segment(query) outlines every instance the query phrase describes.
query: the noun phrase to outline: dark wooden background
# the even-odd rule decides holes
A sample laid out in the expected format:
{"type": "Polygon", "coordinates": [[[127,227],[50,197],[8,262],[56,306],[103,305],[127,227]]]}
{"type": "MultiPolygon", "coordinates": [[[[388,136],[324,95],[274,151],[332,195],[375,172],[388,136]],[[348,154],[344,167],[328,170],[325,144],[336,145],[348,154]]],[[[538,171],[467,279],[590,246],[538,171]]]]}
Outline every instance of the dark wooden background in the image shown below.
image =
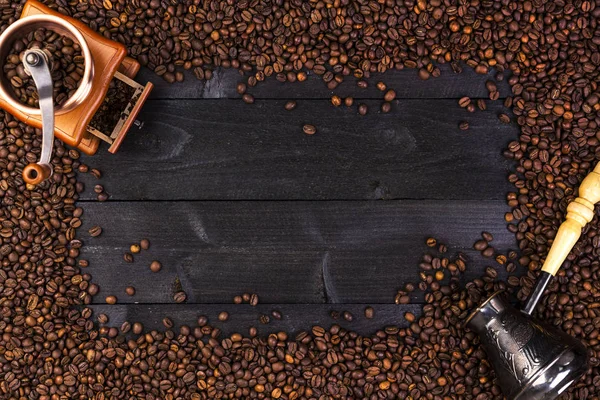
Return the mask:
{"type": "Polygon", "coordinates": [[[337,321],[343,326],[367,334],[390,324],[404,325],[404,311],[418,312],[421,298],[415,295],[411,305],[394,305],[394,295],[406,282],[418,282],[418,262],[427,249],[425,239],[430,235],[447,244],[451,252],[464,251],[471,259],[465,278],[476,276],[487,266],[494,264],[470,249],[483,230],[493,233],[495,248],[505,250],[515,248],[514,236],[507,231],[503,218],[511,163],[502,157],[502,149],[519,134],[516,124],[502,125],[497,118],[509,89],[505,81],[499,84],[501,99],[488,104],[488,110],[469,113],[457,105],[458,97],[487,98],[484,82],[492,76],[476,75],[470,68],[458,75],[442,65],[442,77],[420,82],[414,70],[391,72],[369,80],[370,88],[359,90],[352,78],[334,91],[342,97],[350,95],[371,107],[368,116],[360,117],[354,108],[334,108],[329,101],[332,94],[316,75],[303,83],[283,84],[271,79],[249,90],[257,100],[252,106],[242,102],[234,87],[242,79],[236,70],[218,71],[209,83],[189,78],[182,84],[167,85],[147,70],[138,75],[138,82],[153,81],[157,87],[139,118],[145,122],[143,129],[131,131],[117,156],[109,154],[104,147],[85,162],[105,173],[99,181],[88,174],[81,177],[87,187],[82,199],[85,223],[79,234],[86,244],[83,256],[91,262],[88,270],[102,289],[93,308],[110,316],[110,325],[119,325],[125,320],[143,322],[147,328],[159,327],[164,316],[172,317],[176,323],[193,325],[200,314],[227,332],[246,332],[250,326],[257,326],[262,334],[283,329],[295,332],[318,324],[331,325],[330,310],[349,311],[355,316],[353,322],[337,321]],[[383,95],[374,85],[380,79],[398,93],[391,114],[378,112],[383,95]],[[151,240],[151,249],[136,256],[133,264],[124,263],[123,256],[130,244],[144,238],[151,240]],[[247,292],[259,294],[260,306],[232,305],[232,297],[247,292]],[[282,311],[283,319],[263,326],[257,321],[261,313],[268,314],[273,310],[282,311]],[[105,203],[96,202],[92,187],[101,182],[112,197],[105,203]],[[173,304],[173,292],[179,282],[188,295],[186,304],[173,304]],[[90,238],[86,229],[97,224],[105,230],[99,238],[90,238]],[[153,259],[161,261],[164,269],[156,275],[147,268],[153,259]],[[367,321],[362,313],[367,304],[374,306],[376,318],[367,321]],[[308,122],[319,129],[313,137],[304,134],[301,127],[308,122]],[[215,316],[222,310],[230,311],[231,319],[223,325],[215,316]],[[106,295],[117,295],[120,304],[112,306],[103,305],[106,295]],[[284,111],[283,104],[293,98],[299,104],[293,112],[284,111]],[[128,298],[123,291],[128,284],[136,287],[137,295],[128,298]],[[468,132],[457,129],[462,119],[471,123],[468,132]]]}

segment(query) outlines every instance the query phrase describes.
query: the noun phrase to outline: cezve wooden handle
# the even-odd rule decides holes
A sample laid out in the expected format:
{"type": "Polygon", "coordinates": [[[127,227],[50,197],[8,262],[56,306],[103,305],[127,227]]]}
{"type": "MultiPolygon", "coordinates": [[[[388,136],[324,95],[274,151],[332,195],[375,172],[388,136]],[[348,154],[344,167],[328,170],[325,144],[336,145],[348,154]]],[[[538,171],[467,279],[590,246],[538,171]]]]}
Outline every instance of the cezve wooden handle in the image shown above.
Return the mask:
{"type": "Polygon", "coordinates": [[[579,188],[579,196],[572,202],[568,205],[566,219],[560,226],[547,257],[543,265],[542,271],[546,272],[554,276],[580,237],[583,229],[593,218],[595,204],[600,201],[600,162],[595,168],[582,182],[579,188]]]}
{"type": "Polygon", "coordinates": [[[542,268],[542,273],[538,280],[537,284],[526,305],[524,312],[531,314],[537,304],[550,280],[558,271],[568,255],[580,237],[583,229],[593,218],[594,214],[594,205],[600,201],[600,163],[598,163],[592,172],[591,171],[582,182],[579,188],[579,196],[567,206],[567,213],[565,221],[561,224],[542,268]]]}

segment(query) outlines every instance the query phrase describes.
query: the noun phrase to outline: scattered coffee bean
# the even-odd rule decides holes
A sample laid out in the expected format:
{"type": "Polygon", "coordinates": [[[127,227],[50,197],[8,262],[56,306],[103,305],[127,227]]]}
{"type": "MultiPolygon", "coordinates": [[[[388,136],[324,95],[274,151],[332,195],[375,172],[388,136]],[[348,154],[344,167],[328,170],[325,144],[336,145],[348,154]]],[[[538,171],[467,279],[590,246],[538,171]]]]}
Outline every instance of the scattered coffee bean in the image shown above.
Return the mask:
{"type": "Polygon", "coordinates": [[[286,102],[284,107],[286,111],[291,111],[295,109],[297,105],[296,101],[290,101],[286,102]]]}
{"type": "Polygon", "coordinates": [[[97,320],[99,324],[105,324],[109,321],[109,317],[105,314],[104,315],[103,313],[98,315],[97,320]]]}
{"type": "Polygon", "coordinates": [[[504,114],[499,114],[498,117],[499,121],[505,124],[509,124],[510,122],[510,117],[508,115],[504,114]]]}
{"type": "Polygon", "coordinates": [[[358,113],[363,116],[367,114],[368,110],[368,108],[366,104],[359,104],[358,107],[358,113]]]}
{"type": "Polygon", "coordinates": [[[135,322],[132,327],[132,332],[137,335],[141,334],[143,331],[143,325],[140,323],[139,322],[135,322]]]}
{"type": "Polygon", "coordinates": [[[101,235],[103,230],[102,229],[101,227],[96,225],[89,229],[88,232],[92,237],[97,237],[101,235]]]}
{"type": "Polygon", "coordinates": [[[385,93],[384,98],[384,99],[386,102],[390,102],[393,101],[396,97],[396,92],[393,90],[389,90],[385,93]]]}
{"type": "Polygon", "coordinates": [[[160,262],[158,261],[152,261],[150,265],[150,270],[155,273],[159,272],[162,268],[162,266],[160,262]]]}
{"type": "Polygon", "coordinates": [[[282,315],[281,312],[277,311],[278,310],[274,310],[271,312],[271,316],[276,320],[280,320],[282,319],[282,315]]]}
{"type": "Polygon", "coordinates": [[[132,254],[130,253],[125,253],[123,257],[125,262],[129,263],[133,263],[134,262],[134,258],[132,254]]]}
{"type": "Polygon", "coordinates": [[[316,132],[316,127],[312,125],[307,124],[303,126],[303,132],[308,135],[314,135],[316,132]]]}
{"type": "Polygon", "coordinates": [[[142,239],[140,242],[140,246],[142,250],[148,250],[150,246],[150,243],[148,239],[142,239]]]}
{"type": "Polygon", "coordinates": [[[125,290],[126,294],[129,296],[134,296],[136,292],[135,288],[132,286],[128,286],[125,290]]]}
{"type": "Polygon", "coordinates": [[[105,299],[106,303],[110,305],[113,305],[117,303],[117,298],[118,297],[110,295],[112,296],[107,296],[105,299]]]}
{"type": "Polygon", "coordinates": [[[335,107],[339,107],[342,103],[342,99],[339,96],[335,95],[331,97],[331,102],[335,107]]]}
{"type": "Polygon", "coordinates": [[[255,100],[254,98],[255,97],[250,94],[246,93],[242,96],[242,99],[245,103],[249,104],[253,104],[255,100]]]}
{"type": "Polygon", "coordinates": [[[244,83],[238,83],[236,89],[237,93],[241,95],[245,94],[247,89],[247,85],[244,83]]]}
{"type": "Polygon", "coordinates": [[[179,291],[174,294],[173,298],[176,303],[182,303],[186,301],[187,297],[186,293],[183,291],[179,291]]]}
{"type": "Polygon", "coordinates": [[[471,104],[471,99],[467,96],[460,98],[458,102],[458,103],[460,107],[465,108],[469,105],[471,104]]]}
{"type": "Polygon", "coordinates": [[[252,294],[249,302],[251,306],[255,306],[258,305],[259,299],[258,295],[254,294],[252,294]]]}
{"type": "Polygon", "coordinates": [[[372,319],[374,316],[374,309],[371,307],[369,306],[365,308],[364,313],[365,317],[368,319],[372,319]]]}
{"type": "Polygon", "coordinates": [[[132,244],[130,247],[130,252],[134,254],[136,254],[140,252],[141,250],[141,246],[137,244],[132,244]]]}
{"type": "Polygon", "coordinates": [[[224,322],[228,320],[229,318],[229,314],[227,312],[223,311],[224,312],[219,313],[218,318],[218,320],[224,322]]]}
{"type": "Polygon", "coordinates": [[[469,123],[467,121],[463,121],[459,123],[459,129],[465,131],[469,129],[469,123]]]}

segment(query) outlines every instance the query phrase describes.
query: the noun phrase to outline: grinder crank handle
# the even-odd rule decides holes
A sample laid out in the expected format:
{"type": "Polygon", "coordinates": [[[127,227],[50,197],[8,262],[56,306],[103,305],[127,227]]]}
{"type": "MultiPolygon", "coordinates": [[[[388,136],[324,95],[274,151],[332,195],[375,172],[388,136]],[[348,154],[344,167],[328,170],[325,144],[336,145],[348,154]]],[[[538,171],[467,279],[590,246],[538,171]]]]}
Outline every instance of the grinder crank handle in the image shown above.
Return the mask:
{"type": "Polygon", "coordinates": [[[600,161],[591,173],[587,175],[579,187],[579,196],[568,205],[566,219],[560,226],[543,266],[541,275],[539,277],[533,292],[531,294],[525,307],[522,311],[527,314],[531,315],[540,299],[544,291],[551,279],[558,271],[566,258],[580,237],[583,229],[593,218],[594,214],[594,205],[600,201],[600,161]]]}
{"type": "Polygon", "coordinates": [[[32,49],[25,52],[23,62],[25,69],[32,77],[35,83],[39,97],[39,104],[42,116],[42,139],[41,154],[38,163],[33,163],[26,166],[23,170],[23,178],[25,182],[32,185],[36,185],[49,178],[52,174],[51,160],[54,138],[54,114],[53,91],[53,84],[46,54],[41,49],[32,49]]]}

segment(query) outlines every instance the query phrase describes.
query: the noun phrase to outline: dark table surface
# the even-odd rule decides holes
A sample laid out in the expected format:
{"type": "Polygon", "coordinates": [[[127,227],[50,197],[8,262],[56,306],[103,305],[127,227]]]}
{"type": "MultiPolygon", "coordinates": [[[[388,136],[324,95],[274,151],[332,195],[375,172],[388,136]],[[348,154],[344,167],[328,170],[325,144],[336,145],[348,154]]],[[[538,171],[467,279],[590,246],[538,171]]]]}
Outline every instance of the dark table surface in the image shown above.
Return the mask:
{"type": "Polygon", "coordinates": [[[510,93],[506,81],[499,84],[501,99],[487,102],[488,110],[469,113],[457,105],[458,97],[487,98],[485,80],[492,78],[467,69],[459,76],[443,65],[441,78],[419,81],[415,70],[397,71],[369,79],[370,87],[361,91],[351,78],[334,91],[336,95],[355,97],[354,108],[333,107],[329,100],[332,94],[317,76],[310,76],[306,83],[280,83],[271,78],[248,91],[256,97],[255,105],[244,104],[234,89],[242,79],[235,70],[217,71],[210,82],[200,82],[189,76],[185,83],[168,85],[148,71],[142,71],[137,80],[157,84],[153,94],[140,115],[144,128],[131,131],[118,154],[111,156],[103,146],[95,157],[85,157],[85,163],[104,172],[99,181],[89,174],[82,177],[87,189],[80,201],[85,211],[80,237],[86,242],[83,257],[91,261],[88,270],[101,288],[93,309],[110,315],[109,325],[119,326],[124,320],[140,321],[148,328],[158,328],[166,315],[179,324],[193,325],[199,315],[205,315],[225,332],[247,332],[250,326],[257,326],[261,334],[283,329],[294,332],[336,322],[366,335],[389,324],[402,324],[405,311],[419,312],[421,297],[414,296],[410,305],[394,305],[394,294],[407,282],[418,282],[419,260],[429,251],[424,242],[429,235],[448,245],[450,254],[463,250],[471,259],[464,279],[477,276],[494,261],[483,258],[470,248],[484,230],[495,235],[493,246],[502,251],[515,248],[515,237],[506,230],[503,216],[509,210],[504,197],[511,188],[506,178],[513,165],[502,157],[504,147],[519,134],[516,124],[502,125],[496,115],[506,111],[501,102],[510,93]],[[374,87],[380,79],[398,93],[390,114],[379,113],[383,94],[374,87]],[[151,240],[151,249],[135,256],[134,264],[122,260],[130,245],[144,238],[151,240]],[[233,305],[232,298],[245,292],[259,294],[260,306],[233,305]],[[97,202],[92,187],[100,182],[111,196],[108,202],[97,202]],[[284,318],[262,326],[257,318],[278,309],[284,318]],[[354,321],[335,321],[328,316],[331,310],[352,312],[354,321]],[[189,295],[186,304],[175,304],[172,295],[179,286],[189,295]],[[360,117],[355,108],[360,101],[370,106],[369,115],[360,117]],[[153,274],[148,267],[153,259],[164,264],[161,273],[153,274]],[[104,234],[92,239],[86,230],[100,224],[104,234]],[[318,127],[315,136],[304,135],[302,126],[308,123],[318,127]],[[367,321],[362,312],[368,304],[375,308],[375,318],[367,321]],[[225,309],[232,316],[227,323],[217,322],[217,314],[225,309]],[[102,303],[107,295],[116,295],[120,301],[113,307],[102,303]],[[299,103],[294,111],[284,111],[283,104],[293,98],[299,103]],[[138,292],[131,298],[123,290],[132,284],[138,292]],[[471,129],[461,132],[457,124],[468,120],[471,129]]]}

